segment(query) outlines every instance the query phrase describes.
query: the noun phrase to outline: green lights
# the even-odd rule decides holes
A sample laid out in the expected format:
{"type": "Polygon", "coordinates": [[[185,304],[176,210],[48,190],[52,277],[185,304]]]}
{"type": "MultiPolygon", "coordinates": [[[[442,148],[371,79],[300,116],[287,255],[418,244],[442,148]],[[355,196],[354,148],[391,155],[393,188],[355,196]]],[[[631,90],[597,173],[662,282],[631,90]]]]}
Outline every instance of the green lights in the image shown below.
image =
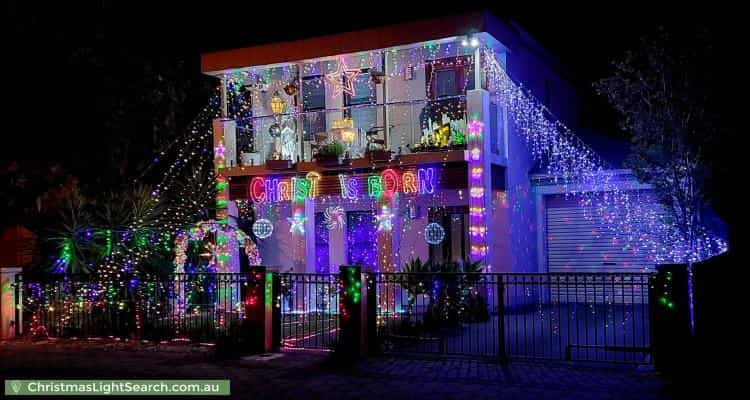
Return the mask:
{"type": "Polygon", "coordinates": [[[383,188],[381,176],[377,175],[372,175],[367,178],[368,192],[368,196],[379,199],[383,196],[383,188]]]}

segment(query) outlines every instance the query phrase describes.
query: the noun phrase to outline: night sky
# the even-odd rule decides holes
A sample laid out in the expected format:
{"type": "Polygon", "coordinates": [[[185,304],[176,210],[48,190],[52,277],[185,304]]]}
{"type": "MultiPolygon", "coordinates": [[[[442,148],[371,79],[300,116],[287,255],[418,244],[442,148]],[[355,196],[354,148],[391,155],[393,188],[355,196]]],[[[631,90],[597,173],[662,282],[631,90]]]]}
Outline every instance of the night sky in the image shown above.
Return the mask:
{"type": "MultiPolygon", "coordinates": [[[[36,1],[12,0],[5,5],[7,22],[3,24],[4,49],[5,141],[0,157],[4,163],[12,159],[45,164],[57,160],[78,175],[86,175],[96,164],[118,156],[107,152],[107,145],[122,136],[139,135],[143,127],[151,128],[149,110],[134,105],[139,102],[144,59],[153,64],[149,68],[170,70],[162,78],[189,83],[191,94],[177,105],[180,115],[179,123],[185,123],[206,102],[208,89],[216,83],[199,73],[199,56],[201,52],[352,30],[427,17],[487,8],[504,20],[515,20],[568,68],[584,99],[581,125],[606,135],[620,136],[613,114],[591,88],[591,83],[607,74],[610,60],[637,46],[639,37],[663,25],[675,30],[704,25],[712,29],[717,47],[717,64],[728,71],[741,69],[739,62],[731,62],[741,31],[738,21],[742,14],[726,10],[687,9],[683,4],[656,10],[652,4],[623,3],[599,8],[574,9],[563,6],[516,6],[503,2],[468,1],[454,7],[401,2],[321,3],[307,2],[297,7],[285,1],[283,9],[274,8],[275,2],[206,2],[153,6],[136,5],[131,1],[65,2],[46,4],[36,1]],[[117,103],[127,110],[116,117],[127,122],[118,129],[110,129],[117,103]]],[[[727,72],[722,90],[735,86],[734,73],[727,72]]],[[[728,101],[727,120],[734,115],[734,102],[728,101]]],[[[142,149],[139,155],[144,156],[153,149],[142,149]]]]}

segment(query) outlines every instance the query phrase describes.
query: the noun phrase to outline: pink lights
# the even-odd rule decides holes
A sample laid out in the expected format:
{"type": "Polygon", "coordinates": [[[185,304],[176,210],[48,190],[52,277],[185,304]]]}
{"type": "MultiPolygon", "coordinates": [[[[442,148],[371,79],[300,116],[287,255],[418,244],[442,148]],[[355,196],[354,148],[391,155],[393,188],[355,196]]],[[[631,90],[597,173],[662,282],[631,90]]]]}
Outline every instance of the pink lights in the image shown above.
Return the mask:
{"type": "Polygon", "coordinates": [[[484,124],[479,115],[475,113],[467,125],[470,152],[469,163],[469,216],[470,254],[473,261],[481,261],[486,264],[485,258],[487,254],[487,234],[485,202],[485,178],[483,165],[482,140],[484,124]]]}

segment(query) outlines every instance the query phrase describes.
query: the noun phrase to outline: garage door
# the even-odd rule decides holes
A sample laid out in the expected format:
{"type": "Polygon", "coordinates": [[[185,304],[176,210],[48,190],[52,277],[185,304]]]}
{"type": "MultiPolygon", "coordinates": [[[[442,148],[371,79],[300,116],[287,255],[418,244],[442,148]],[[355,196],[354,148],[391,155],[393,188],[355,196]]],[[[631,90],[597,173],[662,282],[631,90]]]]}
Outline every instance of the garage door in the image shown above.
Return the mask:
{"type": "Polygon", "coordinates": [[[587,210],[581,207],[577,199],[560,196],[548,196],[546,200],[547,256],[548,272],[641,272],[652,268],[652,264],[645,253],[617,237],[612,231],[592,209],[587,210]]]}

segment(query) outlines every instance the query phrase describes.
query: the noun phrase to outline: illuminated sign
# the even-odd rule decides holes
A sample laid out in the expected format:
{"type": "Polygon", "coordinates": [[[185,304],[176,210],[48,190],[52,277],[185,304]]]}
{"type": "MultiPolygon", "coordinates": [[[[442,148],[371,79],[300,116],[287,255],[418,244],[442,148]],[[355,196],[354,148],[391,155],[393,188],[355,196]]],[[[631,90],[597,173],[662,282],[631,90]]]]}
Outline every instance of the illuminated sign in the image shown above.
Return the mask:
{"type": "Polygon", "coordinates": [[[250,198],[253,202],[260,203],[269,202],[269,203],[292,200],[301,201],[307,198],[314,198],[318,196],[320,176],[318,172],[310,172],[304,178],[300,177],[293,177],[286,179],[281,178],[256,176],[251,179],[249,189],[250,198]]]}
{"type": "MultiPolygon", "coordinates": [[[[367,177],[367,192],[370,197],[381,198],[381,197],[390,198],[396,193],[400,192],[407,194],[434,194],[436,174],[434,168],[419,168],[415,173],[411,171],[406,171],[400,174],[392,169],[385,169],[378,175],[371,175],[367,177]]],[[[339,175],[341,191],[341,196],[347,198],[351,198],[352,190],[350,190],[351,182],[355,179],[339,175]]],[[[356,194],[356,185],[354,191],[356,194]]]]}
{"type": "Polygon", "coordinates": [[[285,201],[302,201],[319,197],[322,185],[326,194],[337,194],[346,199],[353,200],[363,195],[375,198],[391,198],[395,193],[414,194],[434,194],[437,178],[437,172],[435,168],[427,167],[414,170],[400,171],[392,169],[386,169],[378,174],[363,175],[343,175],[323,177],[318,172],[310,172],[304,177],[272,177],[256,176],[251,178],[247,192],[251,200],[256,203],[273,203],[285,201]],[[337,179],[338,184],[334,183],[333,179],[337,179]]]}

